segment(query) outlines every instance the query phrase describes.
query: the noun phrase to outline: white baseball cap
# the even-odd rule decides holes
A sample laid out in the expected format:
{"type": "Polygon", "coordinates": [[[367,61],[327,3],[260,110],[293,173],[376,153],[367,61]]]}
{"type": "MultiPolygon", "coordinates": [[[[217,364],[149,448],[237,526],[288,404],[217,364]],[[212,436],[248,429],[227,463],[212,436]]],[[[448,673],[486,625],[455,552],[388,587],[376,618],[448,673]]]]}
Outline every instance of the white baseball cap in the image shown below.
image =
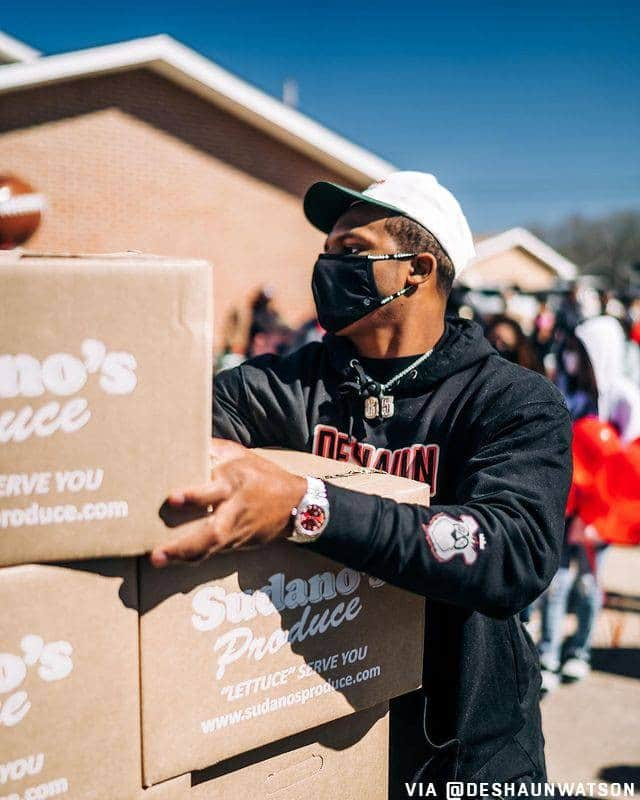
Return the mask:
{"type": "Polygon", "coordinates": [[[346,212],[351,205],[357,202],[364,202],[393,211],[418,223],[434,236],[450,258],[457,277],[475,255],[472,235],[463,211],[454,196],[431,174],[414,171],[398,171],[381,180],[374,182],[361,193],[336,184],[324,181],[315,183],[307,190],[304,200],[304,213],[313,226],[328,234],[340,216],[346,212]]]}

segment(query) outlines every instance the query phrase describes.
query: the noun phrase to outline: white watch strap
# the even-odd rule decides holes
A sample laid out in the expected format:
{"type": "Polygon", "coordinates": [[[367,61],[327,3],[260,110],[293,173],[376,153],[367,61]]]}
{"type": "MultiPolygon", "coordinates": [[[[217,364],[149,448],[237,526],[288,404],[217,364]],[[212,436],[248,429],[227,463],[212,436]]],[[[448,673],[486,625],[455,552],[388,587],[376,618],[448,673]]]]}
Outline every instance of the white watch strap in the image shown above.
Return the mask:
{"type": "Polygon", "coordinates": [[[327,492],[325,483],[320,479],[310,476],[306,476],[307,486],[307,491],[301,503],[309,503],[317,501],[327,501],[327,492]]]}

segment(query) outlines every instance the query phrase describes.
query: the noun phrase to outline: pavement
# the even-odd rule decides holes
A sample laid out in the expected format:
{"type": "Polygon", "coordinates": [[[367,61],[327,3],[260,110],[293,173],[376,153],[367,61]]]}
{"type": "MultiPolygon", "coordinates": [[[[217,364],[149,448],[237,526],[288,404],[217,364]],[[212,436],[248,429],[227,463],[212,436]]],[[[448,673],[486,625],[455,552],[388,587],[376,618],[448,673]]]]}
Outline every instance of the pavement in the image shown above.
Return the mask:
{"type": "MultiPolygon", "coordinates": [[[[635,796],[640,797],[640,548],[610,548],[603,571],[603,584],[611,600],[600,614],[594,634],[591,674],[581,683],[563,685],[541,701],[549,780],[556,782],[577,782],[598,781],[635,783],[635,796]]],[[[568,618],[568,633],[572,623],[568,618]]]]}

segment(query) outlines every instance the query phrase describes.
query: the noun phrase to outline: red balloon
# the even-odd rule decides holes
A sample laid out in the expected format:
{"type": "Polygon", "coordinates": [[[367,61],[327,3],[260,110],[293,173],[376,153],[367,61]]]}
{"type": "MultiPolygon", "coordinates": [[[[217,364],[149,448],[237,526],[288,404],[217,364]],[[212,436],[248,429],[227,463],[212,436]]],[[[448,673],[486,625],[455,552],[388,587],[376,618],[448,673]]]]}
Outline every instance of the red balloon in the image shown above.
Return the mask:
{"type": "Polygon", "coordinates": [[[610,510],[601,526],[596,525],[603,538],[612,543],[631,545],[640,544],[640,443],[634,442],[618,453],[614,454],[608,458],[599,480],[602,495],[609,504],[610,510]]]}
{"type": "Polygon", "coordinates": [[[603,466],[606,458],[620,450],[622,446],[617,432],[613,426],[594,417],[585,417],[573,424],[573,482],[577,488],[585,489],[592,486],[598,473],[603,466]]]}
{"type": "Polygon", "coordinates": [[[599,479],[602,494],[607,496],[611,503],[626,503],[637,504],[640,510],[640,444],[634,442],[618,452],[609,455],[605,461],[604,468],[599,479]]]}
{"type": "Polygon", "coordinates": [[[573,451],[574,473],[566,514],[578,514],[583,521],[594,526],[604,541],[622,545],[640,545],[640,439],[624,447],[616,431],[612,426],[593,417],[580,419],[574,424],[573,451]]]}
{"type": "Polygon", "coordinates": [[[600,525],[606,519],[611,510],[611,505],[601,494],[595,485],[584,490],[577,490],[576,512],[585,523],[594,525],[598,530],[600,525]]]}

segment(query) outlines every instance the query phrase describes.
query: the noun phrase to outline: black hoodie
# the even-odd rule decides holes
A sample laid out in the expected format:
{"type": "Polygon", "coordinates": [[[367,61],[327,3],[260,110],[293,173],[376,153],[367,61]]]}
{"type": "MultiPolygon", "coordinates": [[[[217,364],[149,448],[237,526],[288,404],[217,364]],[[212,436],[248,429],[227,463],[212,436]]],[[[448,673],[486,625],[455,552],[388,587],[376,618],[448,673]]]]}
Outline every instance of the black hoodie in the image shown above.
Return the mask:
{"type": "Polygon", "coordinates": [[[486,780],[543,779],[545,772],[538,703],[540,680],[537,653],[517,614],[542,593],[556,571],[563,535],[565,506],[571,478],[571,420],[562,396],[546,378],[506,361],[489,345],[477,323],[447,318],[445,332],[430,357],[393,387],[395,414],[389,419],[368,421],[362,416],[368,378],[385,381],[415,359],[360,360],[348,340],[330,335],[285,357],[262,356],[218,375],[215,385],[214,434],[250,446],[279,446],[363,464],[431,484],[430,508],[401,504],[329,485],[330,522],[322,537],[310,547],[331,558],[424,596],[427,600],[423,689],[392,704],[392,795],[404,798],[402,782],[414,777],[486,780]]]}

